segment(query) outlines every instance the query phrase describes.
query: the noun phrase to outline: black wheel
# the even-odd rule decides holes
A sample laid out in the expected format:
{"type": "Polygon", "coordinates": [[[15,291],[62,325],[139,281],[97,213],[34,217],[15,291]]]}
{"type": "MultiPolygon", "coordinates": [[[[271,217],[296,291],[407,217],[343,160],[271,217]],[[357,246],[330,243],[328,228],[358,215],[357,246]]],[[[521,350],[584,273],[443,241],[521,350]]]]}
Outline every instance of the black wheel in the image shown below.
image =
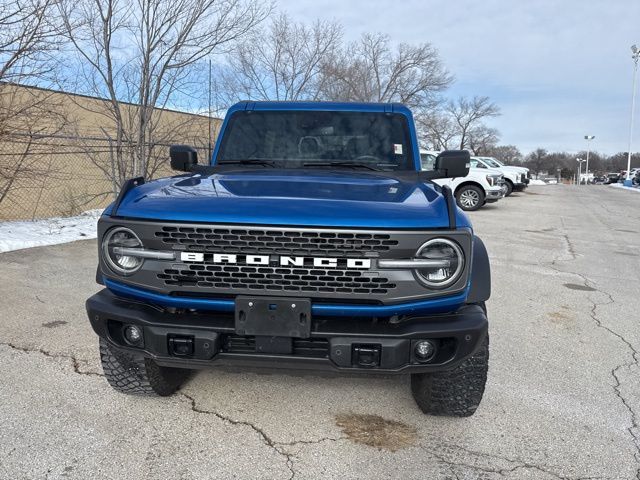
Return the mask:
{"type": "Polygon", "coordinates": [[[485,194],[482,188],[472,185],[464,185],[457,190],[455,195],[458,206],[463,210],[468,211],[473,211],[479,209],[484,204],[485,198],[485,194]]]}
{"type": "Polygon", "coordinates": [[[100,354],[102,366],[105,376],[111,387],[120,392],[129,394],[169,396],[174,393],[187,378],[189,371],[184,369],[163,367],[156,364],[153,360],[114,348],[100,337],[99,344],[100,354]]]}
{"type": "Polygon", "coordinates": [[[420,409],[426,414],[442,416],[467,417],[473,415],[480,404],[485,388],[487,378],[489,354],[489,340],[488,333],[477,352],[453,370],[428,374],[411,374],[411,387],[413,396],[420,409]]]}
{"type": "Polygon", "coordinates": [[[510,196],[513,191],[513,185],[510,181],[506,180],[505,182],[506,190],[505,197],[510,196]]]}

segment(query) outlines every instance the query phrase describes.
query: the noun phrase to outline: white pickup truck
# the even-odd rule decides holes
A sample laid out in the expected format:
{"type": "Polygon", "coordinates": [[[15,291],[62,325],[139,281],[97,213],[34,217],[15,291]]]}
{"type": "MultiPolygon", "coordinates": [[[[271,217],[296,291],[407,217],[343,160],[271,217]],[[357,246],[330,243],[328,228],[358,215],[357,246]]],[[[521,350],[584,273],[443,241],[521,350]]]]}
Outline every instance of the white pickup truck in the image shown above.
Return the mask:
{"type": "Polygon", "coordinates": [[[495,169],[503,173],[505,182],[507,189],[505,196],[509,196],[514,191],[522,191],[527,188],[529,181],[529,169],[524,167],[508,166],[504,164],[492,157],[471,157],[471,167],[485,169],[495,169]]]}
{"type": "MultiPolygon", "coordinates": [[[[477,168],[472,164],[467,177],[462,177],[442,179],[437,179],[433,181],[442,186],[447,185],[452,189],[458,205],[462,210],[469,211],[473,211],[478,209],[486,203],[496,202],[505,196],[507,190],[502,172],[493,168],[477,168]]],[[[421,150],[420,153],[422,166],[422,170],[431,170],[434,168],[435,160],[439,152],[435,151],[421,150]]]]}

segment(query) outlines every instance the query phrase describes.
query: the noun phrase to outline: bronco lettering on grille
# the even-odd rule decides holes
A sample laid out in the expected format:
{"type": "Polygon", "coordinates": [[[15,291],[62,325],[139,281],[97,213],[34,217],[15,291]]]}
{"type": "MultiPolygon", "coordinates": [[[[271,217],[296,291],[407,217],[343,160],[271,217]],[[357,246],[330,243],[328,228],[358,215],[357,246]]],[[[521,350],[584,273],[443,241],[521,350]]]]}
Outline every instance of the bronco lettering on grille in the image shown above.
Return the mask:
{"type": "Polygon", "coordinates": [[[267,266],[274,265],[286,267],[295,267],[312,266],[320,268],[338,268],[359,269],[367,270],[371,268],[371,260],[360,258],[339,258],[317,257],[282,256],[258,255],[218,254],[217,253],[181,252],[180,256],[180,260],[184,262],[220,264],[259,265],[267,266]]]}

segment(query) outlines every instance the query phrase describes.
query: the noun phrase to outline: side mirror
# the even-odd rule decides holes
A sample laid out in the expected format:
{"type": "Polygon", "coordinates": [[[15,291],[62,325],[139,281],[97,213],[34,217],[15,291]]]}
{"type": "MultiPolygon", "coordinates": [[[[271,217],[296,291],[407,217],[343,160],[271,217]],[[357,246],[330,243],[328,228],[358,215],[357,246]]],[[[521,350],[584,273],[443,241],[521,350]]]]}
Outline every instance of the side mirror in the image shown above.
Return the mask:
{"type": "Polygon", "coordinates": [[[440,153],[436,159],[435,164],[435,169],[439,174],[440,178],[449,178],[464,177],[468,175],[470,166],[470,153],[465,150],[448,150],[440,153]]]}
{"type": "Polygon", "coordinates": [[[171,169],[184,172],[190,172],[197,163],[197,151],[192,147],[184,145],[172,145],[170,148],[170,157],[171,169]]]}

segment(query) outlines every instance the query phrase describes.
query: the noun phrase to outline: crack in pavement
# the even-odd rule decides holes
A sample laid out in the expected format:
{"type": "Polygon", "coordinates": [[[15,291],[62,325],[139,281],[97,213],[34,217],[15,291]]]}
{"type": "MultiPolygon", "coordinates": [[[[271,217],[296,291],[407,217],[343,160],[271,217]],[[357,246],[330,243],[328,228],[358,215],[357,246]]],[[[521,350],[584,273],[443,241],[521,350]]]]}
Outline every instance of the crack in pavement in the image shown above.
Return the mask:
{"type": "Polygon", "coordinates": [[[336,442],[344,439],[343,437],[335,438],[327,437],[316,440],[298,440],[290,442],[278,442],[270,438],[268,434],[263,429],[248,421],[235,419],[212,410],[206,410],[198,406],[195,398],[185,392],[179,391],[178,393],[189,401],[191,409],[194,413],[212,415],[223,421],[235,426],[245,426],[250,428],[259,436],[263,443],[285,458],[287,467],[290,472],[289,480],[293,480],[296,474],[293,459],[297,456],[282,447],[290,446],[318,444],[328,441],[336,442]]]}
{"type": "Polygon", "coordinates": [[[516,465],[506,468],[492,468],[460,462],[455,462],[448,459],[443,455],[434,453],[433,450],[425,450],[440,461],[450,466],[456,466],[486,473],[493,473],[504,477],[520,469],[524,469],[535,470],[561,480],[593,480],[605,478],[598,476],[582,476],[576,477],[563,475],[555,472],[548,466],[542,466],[519,459],[515,459],[504,456],[482,452],[475,451],[465,447],[448,443],[446,446],[452,449],[459,450],[467,454],[477,457],[483,457],[489,459],[497,459],[516,465]]]}
{"type": "Polygon", "coordinates": [[[251,428],[260,438],[264,444],[271,448],[277,453],[286,459],[286,463],[291,475],[290,474],[289,480],[291,480],[296,476],[293,467],[292,455],[291,455],[279,448],[277,442],[271,439],[264,430],[248,421],[235,419],[212,410],[206,410],[197,406],[195,398],[186,393],[179,391],[178,393],[189,401],[191,410],[196,413],[201,414],[212,415],[225,422],[235,426],[241,425],[251,428]]]}
{"type": "MultiPolygon", "coordinates": [[[[213,415],[223,421],[233,425],[247,426],[256,432],[264,443],[286,459],[286,464],[290,474],[289,480],[293,480],[296,474],[293,465],[293,459],[296,455],[286,451],[284,447],[289,447],[299,445],[306,445],[317,444],[329,441],[337,442],[345,437],[334,438],[328,437],[315,440],[298,440],[290,442],[277,442],[271,439],[264,430],[260,428],[248,421],[237,420],[214,411],[205,410],[197,406],[195,398],[183,392],[176,392],[189,400],[192,411],[196,413],[213,415]]],[[[59,359],[65,359],[70,361],[74,372],[80,375],[104,377],[102,373],[86,371],[81,370],[80,361],[73,355],[52,352],[41,348],[34,348],[22,347],[10,342],[0,342],[0,346],[5,346],[13,350],[25,353],[38,353],[48,358],[59,359]]]]}
{"type": "Polygon", "coordinates": [[[8,347],[16,351],[27,353],[39,353],[49,358],[60,358],[70,360],[72,364],[74,372],[81,375],[104,377],[104,374],[96,372],[86,371],[81,370],[80,361],[73,355],[59,353],[55,353],[39,348],[31,348],[18,346],[9,342],[0,342],[0,345],[8,347]]]}
{"type": "Polygon", "coordinates": [[[574,246],[569,237],[565,232],[562,236],[565,242],[565,251],[570,255],[572,260],[575,260],[577,257],[576,251],[574,246]]]}
{"type": "Polygon", "coordinates": [[[629,369],[640,366],[639,359],[639,351],[622,335],[603,324],[598,317],[596,312],[598,307],[615,303],[612,295],[607,292],[596,289],[599,293],[605,294],[608,297],[609,301],[605,303],[597,303],[589,298],[593,305],[591,310],[590,315],[598,327],[604,329],[624,343],[631,353],[631,357],[632,361],[628,361],[617,366],[611,370],[611,374],[615,381],[613,388],[616,395],[630,414],[631,425],[626,429],[632,438],[636,449],[634,456],[637,464],[639,465],[636,471],[636,479],[640,480],[640,436],[637,432],[640,430],[636,412],[621,392],[622,383],[618,374],[621,369],[625,368],[629,369]]]}
{"type": "MultiPolygon", "coordinates": [[[[604,330],[622,342],[631,353],[631,360],[616,366],[610,371],[615,383],[612,387],[616,396],[621,402],[628,412],[630,417],[630,425],[627,429],[635,448],[634,459],[638,465],[635,476],[636,480],[640,480],[640,433],[636,433],[640,430],[637,413],[623,394],[621,390],[622,384],[618,372],[624,368],[640,367],[640,356],[638,351],[628,339],[611,328],[603,324],[597,313],[597,308],[615,303],[613,296],[608,292],[598,287],[597,283],[581,273],[570,271],[564,271],[557,267],[557,263],[573,261],[577,258],[576,250],[567,233],[563,233],[562,237],[565,242],[565,254],[571,255],[569,259],[561,259],[563,254],[558,255],[550,262],[540,262],[541,266],[546,266],[561,274],[575,275],[581,279],[584,285],[607,297],[608,301],[603,303],[594,301],[591,297],[587,296],[592,305],[589,314],[597,327],[604,330]]],[[[562,216],[560,219],[564,229],[564,223],[562,216]]]]}

